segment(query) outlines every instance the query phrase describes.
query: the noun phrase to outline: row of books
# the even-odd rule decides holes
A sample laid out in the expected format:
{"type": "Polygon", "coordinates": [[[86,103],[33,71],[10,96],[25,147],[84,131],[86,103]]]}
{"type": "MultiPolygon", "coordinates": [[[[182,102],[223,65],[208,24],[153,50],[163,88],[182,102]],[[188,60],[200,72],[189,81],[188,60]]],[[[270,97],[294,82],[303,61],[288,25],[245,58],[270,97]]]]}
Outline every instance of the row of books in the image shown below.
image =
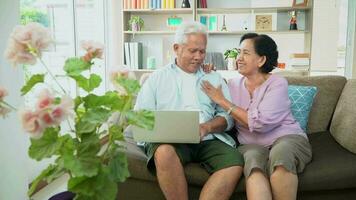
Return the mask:
{"type": "Polygon", "coordinates": [[[292,68],[297,69],[308,69],[310,64],[310,54],[308,53],[292,53],[294,54],[290,54],[290,58],[289,63],[292,68]]]}
{"type": "Polygon", "coordinates": [[[138,42],[125,42],[124,45],[124,57],[125,65],[131,69],[142,69],[143,67],[143,62],[142,47],[142,43],[138,42]]]}
{"type": "Polygon", "coordinates": [[[199,19],[200,23],[201,23],[207,26],[208,30],[211,31],[218,31],[219,29],[218,19],[218,15],[200,15],[199,19]]]}
{"type": "Polygon", "coordinates": [[[207,0],[197,0],[197,8],[207,8],[207,0]]]}
{"type": "Polygon", "coordinates": [[[124,9],[172,9],[176,7],[176,0],[124,0],[124,9]]]}

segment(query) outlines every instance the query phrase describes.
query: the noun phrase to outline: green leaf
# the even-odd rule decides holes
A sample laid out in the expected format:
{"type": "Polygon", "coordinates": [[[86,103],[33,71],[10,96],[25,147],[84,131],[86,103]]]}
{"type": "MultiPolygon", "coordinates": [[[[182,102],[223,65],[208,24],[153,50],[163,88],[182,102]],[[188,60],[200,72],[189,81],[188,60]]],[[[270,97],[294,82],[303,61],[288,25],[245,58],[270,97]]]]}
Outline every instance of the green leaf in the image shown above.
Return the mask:
{"type": "Polygon", "coordinates": [[[101,80],[100,76],[99,76],[95,74],[91,74],[89,78],[90,79],[88,79],[81,75],[71,76],[74,80],[75,79],[79,87],[86,91],[86,92],[90,92],[96,88],[100,86],[101,80]]]}
{"type": "Polygon", "coordinates": [[[124,182],[130,175],[128,168],[128,164],[126,155],[124,152],[116,151],[113,157],[112,156],[108,164],[110,176],[109,176],[113,181],[118,182],[124,182]]]}
{"type": "Polygon", "coordinates": [[[82,200],[112,200],[116,199],[117,191],[117,183],[116,183],[111,180],[110,179],[108,175],[108,170],[105,170],[101,169],[97,175],[93,177],[72,177],[68,182],[68,189],[73,192],[77,194],[76,195],[75,199],[82,200]]]}
{"type": "Polygon", "coordinates": [[[30,187],[27,193],[29,197],[30,196],[31,196],[36,189],[39,183],[47,177],[58,171],[58,166],[50,164],[47,168],[42,171],[40,175],[36,177],[34,181],[32,182],[30,187]]]}
{"type": "Polygon", "coordinates": [[[36,74],[32,76],[31,76],[29,80],[26,83],[21,89],[21,94],[22,96],[26,94],[38,83],[43,83],[44,81],[44,74],[36,74]]]}
{"type": "Polygon", "coordinates": [[[111,115],[111,114],[110,110],[102,108],[99,107],[99,108],[90,109],[83,115],[82,120],[84,122],[88,122],[93,124],[98,123],[102,124],[102,123],[106,122],[111,115]]]}
{"type": "Polygon", "coordinates": [[[59,129],[53,128],[46,128],[44,132],[42,137],[38,139],[31,139],[31,145],[28,152],[30,157],[37,160],[38,161],[42,160],[44,158],[48,158],[56,154],[57,150],[61,147],[61,143],[58,139],[58,137],[59,129]]]}
{"type": "MultiPolygon", "coordinates": [[[[66,135],[59,137],[60,147],[59,151],[60,155],[74,154],[73,153],[75,149],[76,142],[76,139],[73,139],[70,135],[66,134],[66,135]]],[[[58,164],[61,163],[61,166],[64,166],[64,162],[63,158],[59,160],[58,159],[58,164]]]]}
{"type": "Polygon", "coordinates": [[[91,63],[85,61],[80,58],[74,57],[75,58],[70,58],[66,60],[64,67],[64,71],[66,71],[67,75],[70,76],[76,76],[80,75],[83,71],[90,69],[91,63]]]}
{"type": "Polygon", "coordinates": [[[113,140],[124,141],[123,130],[123,128],[121,126],[117,125],[111,125],[113,126],[109,127],[109,134],[111,138],[111,140],[113,140]]]}
{"type": "Polygon", "coordinates": [[[47,183],[51,183],[54,180],[61,176],[65,173],[65,171],[63,163],[63,159],[60,158],[62,157],[58,157],[56,161],[56,165],[57,164],[53,170],[52,170],[50,174],[48,174],[48,175],[45,180],[46,180],[47,183]]]}
{"type": "Polygon", "coordinates": [[[92,134],[90,135],[84,135],[81,142],[76,145],[76,151],[63,155],[64,163],[65,168],[71,171],[72,175],[78,177],[82,176],[86,176],[91,177],[97,175],[100,164],[100,159],[97,155],[100,149],[100,141],[97,135],[92,134]]]}
{"type": "Polygon", "coordinates": [[[67,185],[69,190],[75,193],[81,194],[85,194],[88,196],[92,196],[95,194],[95,190],[94,188],[102,186],[99,184],[103,184],[100,181],[101,176],[99,174],[98,176],[90,177],[73,177],[68,181],[68,185],[67,185]]]}
{"type": "Polygon", "coordinates": [[[74,109],[77,110],[77,109],[80,105],[81,103],[82,105],[83,99],[79,96],[77,96],[74,100],[75,105],[74,109]]]}
{"type": "Polygon", "coordinates": [[[77,133],[79,134],[90,133],[94,131],[95,131],[95,130],[97,126],[97,124],[96,123],[92,123],[87,121],[84,121],[80,120],[77,124],[76,122],[75,128],[77,133]]]}
{"type": "Polygon", "coordinates": [[[117,82],[117,83],[125,88],[128,93],[129,94],[133,95],[138,93],[140,89],[140,85],[138,81],[133,79],[129,79],[124,77],[120,77],[116,80],[117,82]]]}
{"type": "Polygon", "coordinates": [[[85,102],[84,105],[86,108],[92,108],[96,107],[105,106],[114,109],[119,110],[117,109],[122,109],[125,103],[125,99],[123,97],[117,96],[119,95],[115,92],[109,91],[111,92],[107,92],[105,95],[101,96],[99,96],[92,94],[90,94],[83,98],[84,102],[85,102]]]}
{"type": "Polygon", "coordinates": [[[126,116],[129,124],[138,126],[139,127],[150,130],[153,130],[154,126],[154,113],[151,111],[144,110],[140,110],[138,111],[130,111],[126,113],[126,116]]]}

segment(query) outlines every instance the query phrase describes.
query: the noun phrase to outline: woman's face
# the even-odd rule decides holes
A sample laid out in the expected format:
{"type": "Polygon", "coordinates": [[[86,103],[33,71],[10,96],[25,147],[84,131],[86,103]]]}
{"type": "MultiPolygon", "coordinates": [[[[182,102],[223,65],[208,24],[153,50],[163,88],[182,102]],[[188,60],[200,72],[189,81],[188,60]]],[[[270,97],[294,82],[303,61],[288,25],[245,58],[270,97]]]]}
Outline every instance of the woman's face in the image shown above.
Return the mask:
{"type": "Polygon", "coordinates": [[[245,39],[240,45],[239,49],[239,54],[237,58],[237,64],[238,72],[244,76],[250,76],[259,73],[259,68],[264,64],[265,60],[265,56],[259,56],[255,51],[254,45],[252,40],[250,39],[245,39]]]}

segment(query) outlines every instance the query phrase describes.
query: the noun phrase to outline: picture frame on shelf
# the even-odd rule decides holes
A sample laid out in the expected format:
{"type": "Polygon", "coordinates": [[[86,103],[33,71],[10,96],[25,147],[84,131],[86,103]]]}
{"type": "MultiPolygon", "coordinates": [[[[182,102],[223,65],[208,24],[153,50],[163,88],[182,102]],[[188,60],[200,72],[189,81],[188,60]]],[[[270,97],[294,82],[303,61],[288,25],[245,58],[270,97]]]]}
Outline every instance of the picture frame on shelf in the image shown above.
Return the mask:
{"type": "Polygon", "coordinates": [[[293,0],[292,7],[301,7],[309,5],[308,4],[308,0],[293,0]]]}
{"type": "Polygon", "coordinates": [[[272,15],[268,15],[264,14],[262,15],[256,15],[255,22],[255,30],[258,31],[272,31],[272,23],[273,23],[272,19],[272,15]]]}

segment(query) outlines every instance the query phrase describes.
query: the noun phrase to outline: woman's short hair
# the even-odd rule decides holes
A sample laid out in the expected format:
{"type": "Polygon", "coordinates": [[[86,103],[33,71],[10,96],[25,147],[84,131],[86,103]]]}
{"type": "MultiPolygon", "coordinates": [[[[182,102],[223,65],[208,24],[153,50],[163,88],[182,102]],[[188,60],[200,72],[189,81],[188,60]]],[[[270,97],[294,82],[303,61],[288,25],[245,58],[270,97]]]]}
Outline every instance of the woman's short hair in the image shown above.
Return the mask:
{"type": "Polygon", "coordinates": [[[200,33],[206,35],[207,38],[208,34],[206,26],[200,23],[201,22],[192,21],[190,22],[185,22],[180,25],[177,29],[175,33],[175,37],[174,42],[176,44],[181,44],[185,43],[187,38],[186,37],[187,35],[192,34],[200,33]]]}
{"type": "Polygon", "coordinates": [[[279,52],[278,54],[277,46],[275,42],[272,38],[267,35],[263,34],[251,33],[247,33],[242,36],[240,40],[240,45],[244,40],[248,39],[252,40],[254,45],[255,51],[259,56],[264,56],[266,57],[266,61],[263,66],[259,69],[261,73],[268,73],[272,71],[275,67],[277,67],[278,62],[278,58],[279,52]]]}

